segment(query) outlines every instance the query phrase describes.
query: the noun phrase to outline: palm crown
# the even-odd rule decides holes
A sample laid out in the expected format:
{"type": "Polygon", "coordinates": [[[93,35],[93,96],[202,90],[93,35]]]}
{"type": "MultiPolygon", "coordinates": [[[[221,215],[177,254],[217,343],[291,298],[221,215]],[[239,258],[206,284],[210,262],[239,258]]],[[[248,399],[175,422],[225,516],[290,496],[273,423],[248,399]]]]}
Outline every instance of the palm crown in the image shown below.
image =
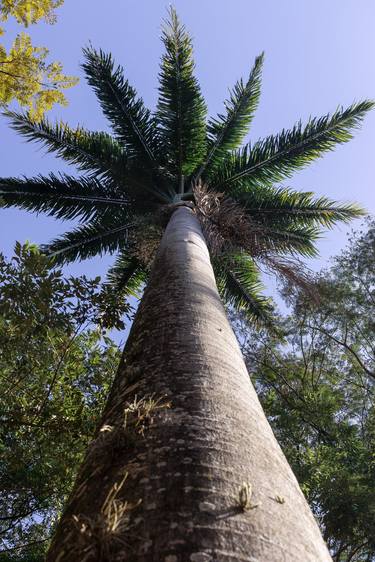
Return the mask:
{"type": "Polygon", "coordinates": [[[299,192],[275,185],[338,144],[349,140],[353,130],[374,103],[365,101],[322,117],[310,119],[305,126],[300,121],[291,129],[241,147],[259,101],[263,55],[257,57],[247,80],[237,82],[231,92],[223,113],[206,121],[206,106],[194,73],[191,39],[171,8],[169,21],[164,26],[162,38],[165,48],[160,71],[159,99],[154,115],[148,110],[124,76],[122,68],[115,66],[111,56],[90,47],[84,50],[84,71],[113,130],[113,136],[103,132],[91,132],[81,128],[73,129],[62,123],[52,125],[46,120],[36,122],[26,114],[9,113],[13,127],[28,139],[42,142],[47,148],[78,168],[83,174],[77,177],[65,174],[22,178],[4,178],[0,180],[0,204],[44,213],[62,219],[80,218],[80,225],[42,248],[59,263],[86,258],[105,252],[118,252],[117,260],[109,273],[109,280],[128,292],[135,292],[146,279],[153,254],[169,209],[176,203],[190,200],[201,220],[211,253],[221,295],[235,307],[244,308],[254,320],[267,320],[270,309],[269,301],[260,294],[259,265],[302,282],[289,256],[315,254],[314,244],[321,226],[330,227],[337,221],[345,221],[362,213],[355,205],[339,205],[325,198],[314,198],[313,193],[299,192]]]}

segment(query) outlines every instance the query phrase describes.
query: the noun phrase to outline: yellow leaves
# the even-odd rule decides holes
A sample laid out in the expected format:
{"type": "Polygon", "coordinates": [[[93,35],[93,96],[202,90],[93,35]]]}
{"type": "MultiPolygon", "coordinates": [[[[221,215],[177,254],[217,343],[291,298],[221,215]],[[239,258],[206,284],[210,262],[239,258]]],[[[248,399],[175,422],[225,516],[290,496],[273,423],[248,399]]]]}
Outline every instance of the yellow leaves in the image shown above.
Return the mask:
{"type": "MultiPolygon", "coordinates": [[[[41,119],[46,111],[50,110],[56,102],[67,106],[67,101],[62,91],[77,84],[78,79],[63,73],[62,65],[58,62],[47,63],[49,52],[47,48],[33,46],[29,35],[21,33],[16,37],[8,54],[3,45],[0,45],[0,106],[6,106],[12,101],[16,101],[23,107],[27,108],[33,118],[37,120],[41,119]]],[[[63,4],[63,0],[0,0],[0,20],[5,21],[12,15],[18,22],[26,27],[42,19],[54,24],[55,19],[54,10],[63,4]]],[[[0,36],[5,32],[0,27],[0,36]]]]}
{"type": "Polygon", "coordinates": [[[26,27],[37,22],[41,19],[45,19],[49,23],[54,23],[55,19],[54,10],[63,4],[64,0],[0,0],[0,8],[1,18],[4,22],[12,15],[18,22],[26,27]]]}
{"type": "Polygon", "coordinates": [[[51,109],[55,103],[65,106],[67,105],[67,101],[63,93],[57,90],[43,90],[35,97],[34,102],[29,112],[31,117],[36,121],[41,120],[45,112],[51,109]]]}
{"type": "Polygon", "coordinates": [[[0,104],[5,105],[14,99],[22,106],[27,108],[35,119],[40,119],[46,111],[52,108],[53,104],[58,103],[66,105],[66,99],[61,90],[71,87],[77,83],[77,79],[63,74],[61,64],[56,62],[48,64],[45,62],[49,51],[43,47],[34,47],[28,35],[21,33],[16,38],[7,56],[4,48],[0,45],[0,104]]]}

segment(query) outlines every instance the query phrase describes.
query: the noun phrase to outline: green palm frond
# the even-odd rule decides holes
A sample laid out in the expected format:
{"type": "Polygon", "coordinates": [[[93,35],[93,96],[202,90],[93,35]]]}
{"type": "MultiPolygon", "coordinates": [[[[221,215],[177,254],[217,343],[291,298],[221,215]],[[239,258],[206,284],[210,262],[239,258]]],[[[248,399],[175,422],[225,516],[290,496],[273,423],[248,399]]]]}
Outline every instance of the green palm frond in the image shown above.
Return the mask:
{"type": "Polygon", "coordinates": [[[48,152],[54,152],[66,161],[77,166],[79,170],[89,172],[118,180],[127,173],[127,156],[123,148],[109,134],[102,132],[90,132],[80,127],[73,129],[63,123],[50,124],[46,119],[35,121],[27,114],[22,114],[8,111],[6,115],[11,119],[11,127],[30,141],[40,141],[46,146],[48,152]]]}
{"type": "Polygon", "coordinates": [[[64,174],[56,175],[52,173],[47,176],[40,175],[33,178],[0,178],[0,208],[17,207],[24,210],[47,214],[59,219],[70,220],[78,218],[82,221],[86,221],[96,217],[102,216],[108,212],[113,213],[113,207],[119,207],[123,210],[129,207],[129,201],[124,197],[120,197],[117,192],[100,180],[83,177],[77,178],[64,174]]]}
{"type": "Polygon", "coordinates": [[[364,211],[358,206],[354,204],[339,204],[325,197],[314,197],[313,192],[299,192],[288,188],[258,187],[236,192],[236,199],[250,217],[265,224],[282,225],[294,224],[304,225],[319,224],[327,228],[332,228],[338,221],[347,222],[354,218],[364,216],[364,211]]]}
{"type": "Polygon", "coordinates": [[[123,294],[139,298],[143,285],[147,279],[147,273],[139,262],[137,258],[131,255],[124,250],[119,253],[113,266],[109,270],[107,276],[107,282],[123,294]]]}
{"type": "Polygon", "coordinates": [[[169,161],[168,167],[176,177],[178,184],[178,190],[184,191],[181,187],[184,177],[189,176],[200,164],[205,155],[206,149],[206,126],[205,122],[206,108],[198,83],[193,74],[194,68],[191,40],[184,27],[178,20],[175,10],[170,8],[170,21],[164,26],[162,38],[166,51],[162,58],[160,76],[159,99],[156,117],[158,122],[159,132],[169,161]]]}
{"type": "Polygon", "coordinates": [[[251,240],[249,240],[249,245],[242,246],[255,257],[270,252],[276,252],[283,255],[288,254],[296,255],[297,254],[307,257],[314,257],[318,254],[315,243],[321,233],[319,227],[292,224],[285,226],[259,224],[254,226],[254,233],[251,240]]]}
{"type": "Polygon", "coordinates": [[[210,180],[210,184],[216,188],[235,193],[237,188],[244,189],[264,185],[269,186],[290,176],[296,171],[307,165],[327,151],[332,150],[338,144],[349,141],[352,137],[352,131],[359,125],[367,111],[375,106],[370,100],[351,105],[346,109],[340,108],[332,115],[328,114],[320,118],[311,118],[305,127],[300,121],[290,130],[284,130],[276,136],[270,136],[252,145],[247,145],[244,149],[235,152],[224,160],[217,172],[210,180]]]}
{"type": "Polygon", "coordinates": [[[82,66],[87,78],[88,83],[92,86],[98,98],[104,114],[108,119],[117,138],[125,148],[129,157],[135,157],[153,166],[155,161],[155,127],[149,111],[144,105],[142,99],[138,98],[135,90],[124,77],[122,66],[115,67],[111,54],[106,54],[101,50],[97,51],[89,47],[83,50],[85,62],[82,66]]]}
{"type": "Polygon", "coordinates": [[[265,325],[269,327],[274,324],[272,301],[262,294],[263,287],[258,269],[251,257],[243,253],[238,253],[224,259],[219,259],[214,261],[214,267],[219,293],[225,303],[232,307],[236,310],[245,312],[248,319],[260,326],[265,325]]]}
{"type": "Polygon", "coordinates": [[[197,175],[198,179],[203,174],[208,180],[227,152],[239,148],[245,136],[248,132],[256,109],[259,103],[261,83],[261,73],[264,57],[263,52],[256,60],[246,83],[244,84],[242,79],[237,82],[230,94],[230,98],[225,103],[226,114],[220,114],[215,118],[210,119],[208,123],[208,154],[197,175]]]}
{"type": "Polygon", "coordinates": [[[128,239],[128,235],[130,230],[138,227],[138,221],[133,221],[125,222],[125,216],[123,221],[117,221],[115,225],[111,225],[109,220],[105,221],[92,221],[88,224],[82,225],[54,240],[48,244],[41,247],[42,251],[47,255],[54,259],[57,264],[67,263],[78,259],[82,260],[106,253],[107,252],[113,253],[125,247],[128,239]]]}

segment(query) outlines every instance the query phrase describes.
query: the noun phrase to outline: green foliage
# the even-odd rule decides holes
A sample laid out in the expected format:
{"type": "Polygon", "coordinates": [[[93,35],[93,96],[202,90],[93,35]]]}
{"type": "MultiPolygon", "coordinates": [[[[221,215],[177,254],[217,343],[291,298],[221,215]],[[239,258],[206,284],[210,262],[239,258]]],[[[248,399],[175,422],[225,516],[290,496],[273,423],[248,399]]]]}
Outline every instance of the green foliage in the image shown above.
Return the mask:
{"type": "Polygon", "coordinates": [[[222,267],[223,260],[219,260],[217,264],[214,261],[214,269],[216,277],[219,294],[228,305],[238,310],[244,309],[248,319],[258,325],[272,326],[272,313],[273,311],[270,299],[262,296],[261,292],[263,288],[260,278],[259,271],[254,262],[248,255],[245,254],[229,255],[225,267],[222,267]]]}
{"type": "Polygon", "coordinates": [[[375,466],[374,461],[375,439],[375,408],[374,403],[375,381],[375,269],[375,220],[368,221],[366,230],[352,236],[348,247],[334,262],[331,268],[317,276],[315,281],[320,294],[320,303],[314,303],[291,285],[285,285],[284,294],[292,308],[292,315],[282,320],[287,340],[283,342],[267,333],[254,333],[237,316],[234,321],[243,344],[248,366],[264,408],[279,442],[288,458],[318,520],[335,562],[367,562],[375,558],[375,466]]]}
{"type": "Polygon", "coordinates": [[[346,142],[352,138],[352,130],[358,126],[366,112],[373,108],[374,103],[370,101],[364,101],[353,105],[345,109],[339,107],[333,115],[328,114],[320,118],[311,118],[304,127],[300,121],[290,130],[284,130],[276,136],[270,136],[229,155],[211,182],[215,184],[218,189],[224,189],[234,194],[239,187],[243,189],[259,186],[269,186],[290,176],[296,171],[304,167],[321,156],[325,152],[333,149],[338,144],[346,142]]]}
{"type": "Polygon", "coordinates": [[[205,155],[206,147],[206,126],[205,122],[206,106],[200,92],[200,88],[194,74],[194,62],[192,56],[193,51],[191,40],[183,25],[179,21],[175,10],[170,8],[170,21],[166,23],[163,30],[162,39],[166,51],[162,59],[161,65],[158,110],[156,115],[160,134],[172,173],[177,177],[178,185],[198,167],[205,155]]]}
{"type": "Polygon", "coordinates": [[[116,66],[111,55],[90,46],[84,50],[84,70],[115,135],[69,127],[62,123],[51,124],[45,118],[37,123],[33,115],[12,113],[8,115],[14,128],[27,139],[42,143],[47,149],[77,167],[84,175],[77,177],[52,174],[35,178],[0,178],[0,207],[15,206],[65,219],[79,218],[81,225],[43,247],[58,263],[87,258],[105,252],[117,252],[116,265],[108,277],[116,284],[132,283],[131,292],[137,292],[144,281],[155,252],[150,250],[157,239],[149,233],[159,231],[173,204],[186,200],[193,204],[204,227],[210,252],[217,265],[224,298],[257,319],[266,318],[267,301],[261,294],[259,285],[249,283],[248,275],[232,271],[236,256],[241,255],[244,264],[280,272],[297,281],[296,267],[287,269],[285,259],[291,255],[310,256],[316,254],[315,243],[322,229],[360,215],[362,211],[356,205],[340,205],[325,198],[314,198],[312,193],[299,193],[276,184],[337,145],[348,141],[368,110],[373,107],[372,102],[364,101],[320,118],[311,118],[304,127],[299,121],[293,128],[241,148],[259,101],[263,55],[257,57],[247,81],[238,80],[225,103],[224,112],[206,122],[206,108],[194,70],[191,38],[171,7],[169,21],[163,26],[162,39],[165,48],[159,78],[159,99],[155,113],[151,113],[125,77],[122,67],[116,66]]]}
{"type": "Polygon", "coordinates": [[[127,198],[118,196],[110,186],[103,195],[103,185],[98,179],[91,177],[75,177],[64,174],[57,175],[52,173],[48,176],[40,175],[34,178],[19,179],[15,178],[0,178],[0,203],[3,208],[11,207],[16,204],[18,208],[30,211],[46,213],[46,215],[65,220],[71,220],[77,218],[86,221],[93,219],[98,220],[121,209],[123,216],[127,198]]]}
{"type": "MultiPolygon", "coordinates": [[[[58,263],[62,263],[72,261],[78,258],[85,259],[107,251],[114,252],[120,249],[122,240],[126,241],[130,229],[138,227],[136,222],[126,222],[116,228],[108,230],[109,216],[105,221],[101,220],[93,221],[86,225],[79,226],[73,230],[57,238],[42,248],[44,252],[55,259],[58,263]]],[[[127,214],[122,210],[121,216],[122,222],[127,219],[127,214]]]]}
{"type": "Polygon", "coordinates": [[[250,127],[254,113],[257,108],[260,96],[261,78],[261,71],[264,58],[263,52],[255,61],[254,66],[245,85],[241,79],[237,82],[234,87],[229,100],[225,102],[226,115],[220,114],[215,118],[211,118],[208,123],[208,149],[209,151],[204,164],[200,170],[199,177],[209,166],[209,172],[206,176],[210,177],[215,169],[221,162],[228,152],[239,148],[250,127]]]}
{"type": "Polygon", "coordinates": [[[127,160],[125,151],[120,144],[108,134],[103,132],[93,132],[87,131],[81,127],[73,130],[65,123],[50,124],[45,118],[37,122],[28,115],[9,111],[5,114],[11,119],[13,129],[24,136],[29,141],[41,141],[46,147],[48,152],[53,152],[70,164],[74,164],[79,170],[87,172],[93,176],[98,176],[103,179],[122,181],[127,170],[127,160]]]}
{"type": "Polygon", "coordinates": [[[91,48],[84,49],[85,62],[82,66],[86,74],[88,82],[93,88],[98,98],[104,114],[110,122],[118,140],[125,149],[129,157],[135,157],[153,162],[155,158],[153,153],[154,147],[154,125],[150,117],[150,111],[145,108],[142,100],[138,98],[135,90],[124,77],[122,66],[115,68],[113,60],[111,55],[91,48]]]}
{"type": "Polygon", "coordinates": [[[103,334],[103,326],[123,328],[122,313],[129,313],[129,306],[120,306],[113,293],[99,290],[99,279],[89,280],[84,277],[65,279],[33,245],[17,245],[14,258],[8,261],[0,255],[0,406],[1,418],[0,441],[0,528],[1,532],[0,557],[1,562],[9,560],[35,561],[44,559],[42,555],[54,523],[70,490],[84,451],[96,426],[120,356],[117,346],[103,334]],[[20,546],[31,543],[26,556],[20,546]]]}
{"type": "Polygon", "coordinates": [[[285,187],[257,187],[238,192],[237,199],[244,207],[251,219],[266,225],[274,225],[278,224],[280,228],[287,228],[291,225],[308,226],[322,226],[329,229],[338,222],[348,222],[354,217],[362,215],[362,210],[354,204],[339,204],[325,197],[314,197],[313,192],[299,192],[285,187]]]}
{"type": "Polygon", "coordinates": [[[108,280],[110,284],[120,291],[126,290],[127,293],[135,297],[139,297],[143,283],[145,283],[147,276],[145,269],[139,261],[135,257],[130,255],[125,252],[121,252],[118,257],[115,263],[108,272],[108,280]]]}

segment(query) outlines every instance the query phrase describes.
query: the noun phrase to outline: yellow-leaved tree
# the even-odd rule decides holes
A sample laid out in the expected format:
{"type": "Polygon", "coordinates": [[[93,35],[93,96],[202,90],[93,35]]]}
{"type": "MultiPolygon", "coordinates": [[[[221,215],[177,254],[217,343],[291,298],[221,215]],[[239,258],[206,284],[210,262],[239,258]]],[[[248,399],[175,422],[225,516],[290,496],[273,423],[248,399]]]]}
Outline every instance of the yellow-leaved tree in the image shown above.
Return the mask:
{"type": "MultiPolygon", "coordinates": [[[[63,74],[61,62],[46,62],[49,52],[47,48],[33,46],[29,35],[21,31],[16,37],[8,52],[4,45],[0,44],[0,106],[6,106],[13,101],[17,101],[21,106],[26,107],[34,119],[39,120],[56,102],[66,106],[67,102],[63,90],[76,84],[79,79],[63,74]]],[[[49,23],[54,23],[56,18],[54,10],[62,4],[64,0],[0,0],[0,20],[4,22],[10,17],[14,17],[24,28],[43,19],[49,23]]],[[[4,35],[4,29],[0,28],[0,34],[4,35]]]]}

